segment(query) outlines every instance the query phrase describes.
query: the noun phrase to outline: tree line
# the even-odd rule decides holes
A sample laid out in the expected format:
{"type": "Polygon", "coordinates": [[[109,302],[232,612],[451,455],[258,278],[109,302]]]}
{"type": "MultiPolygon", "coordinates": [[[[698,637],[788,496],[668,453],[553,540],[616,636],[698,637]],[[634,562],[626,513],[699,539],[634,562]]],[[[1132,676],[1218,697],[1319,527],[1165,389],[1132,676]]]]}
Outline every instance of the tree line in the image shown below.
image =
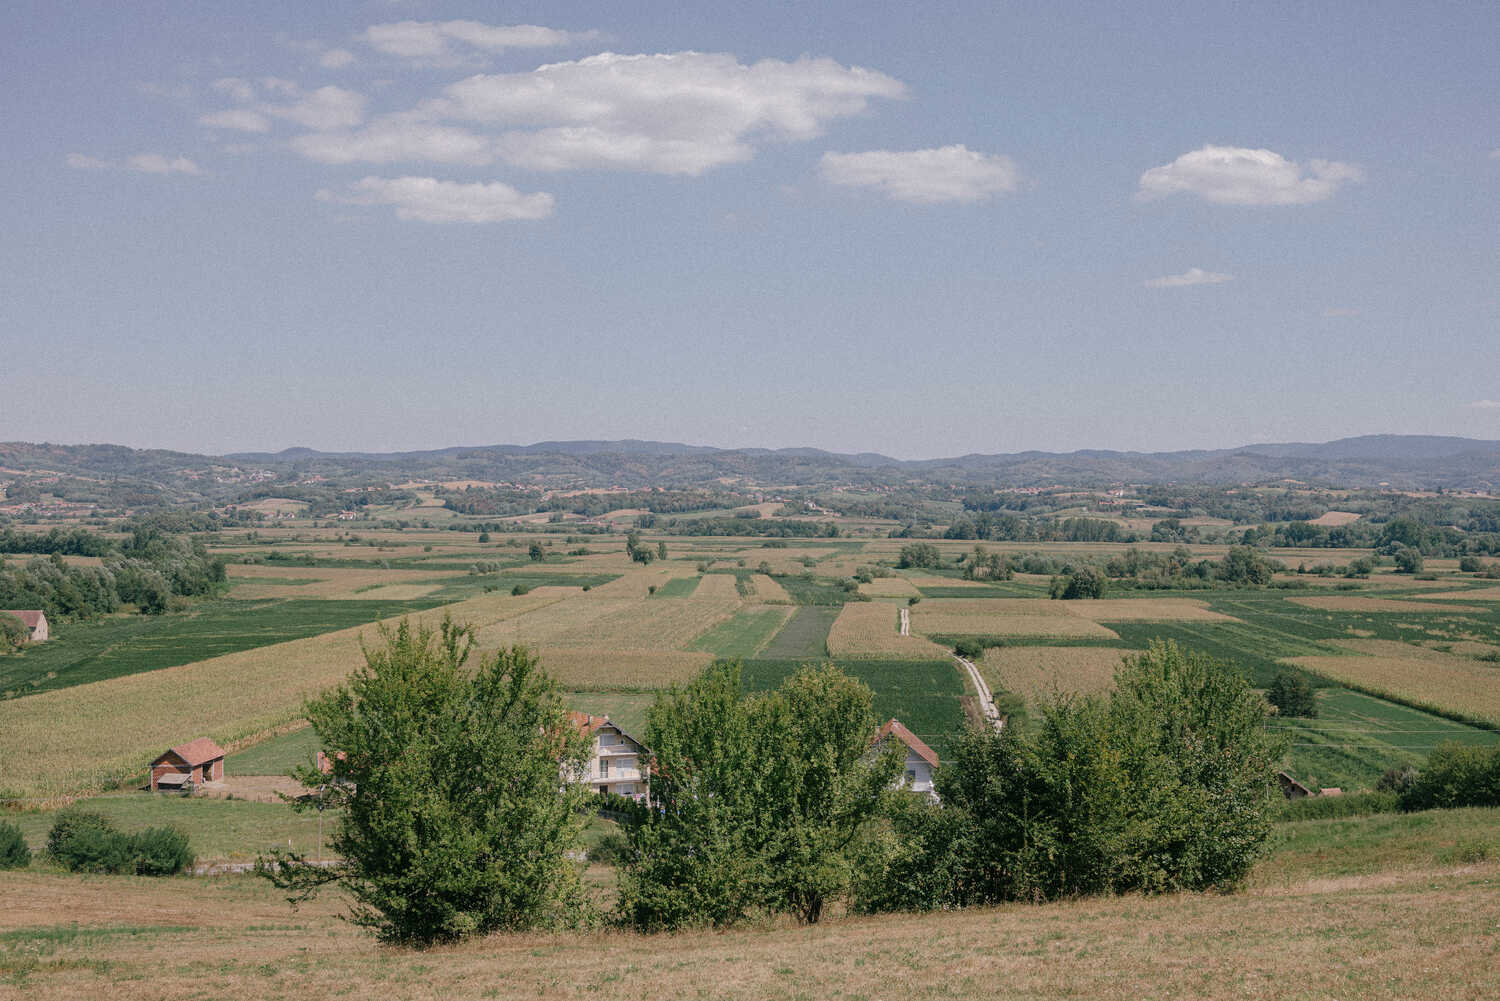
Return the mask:
{"type": "Polygon", "coordinates": [[[343,808],[334,844],[344,862],[321,868],[286,850],[262,858],[258,870],[297,901],[337,883],[354,899],[351,917],[389,941],[426,945],[499,930],[589,925],[608,920],[643,931],[731,926],[781,915],[816,923],[836,903],[856,912],[915,911],[1127,891],[1230,889],[1241,883],[1267,840],[1276,794],[1273,771],[1282,747],[1263,725],[1269,708],[1236,673],[1204,656],[1162,643],[1125,660],[1109,696],[1053,699],[1031,725],[969,731],[936,774],[939,801],[897,787],[906,748],[893,740],[876,749],[871,689],[830,665],[807,665],[769,693],[745,693],[737,662],[720,662],[658,697],[645,722],[652,803],[627,820],[617,845],[617,905],[609,917],[591,910],[565,853],[577,850],[588,793],[559,777],[582,776],[589,748],[567,716],[561,689],[524,648],[501,651],[468,668],[474,632],[448,621],[438,630],[401,624],[365,653],[366,663],[345,685],[310,702],[306,711],[325,747],[338,749],[331,777],[303,768],[308,804],[343,808]]]}

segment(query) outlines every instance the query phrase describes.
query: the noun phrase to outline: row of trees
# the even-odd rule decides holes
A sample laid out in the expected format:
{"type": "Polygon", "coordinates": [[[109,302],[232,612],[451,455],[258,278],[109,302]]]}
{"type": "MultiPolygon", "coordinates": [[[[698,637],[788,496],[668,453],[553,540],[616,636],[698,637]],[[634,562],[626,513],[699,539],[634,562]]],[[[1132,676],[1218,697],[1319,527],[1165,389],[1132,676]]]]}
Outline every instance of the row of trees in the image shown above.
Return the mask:
{"type": "MultiPolygon", "coordinates": [[[[1269,835],[1277,745],[1263,726],[1267,707],[1233,671],[1170,645],[1157,645],[1126,663],[1109,697],[1056,700],[1044,707],[1034,728],[971,731],[937,775],[942,804],[893,788],[904,751],[897,743],[875,752],[871,691],[830,665],[804,667],[772,692],[746,694],[737,663],[717,663],[691,683],[662,694],[648,714],[652,805],[629,822],[619,856],[618,921],[642,930],[727,926],[780,913],[815,923],[835,900],[861,911],[916,910],[1095,893],[1235,887],[1269,835]]],[[[437,631],[400,624],[346,684],[310,703],[306,711],[324,745],[339,749],[332,777],[304,769],[310,803],[343,808],[334,846],[344,862],[326,869],[285,851],[263,860],[259,869],[297,900],[338,882],[354,899],[352,918],[393,942],[428,943],[506,929],[553,927],[594,921],[565,853],[578,848],[585,792],[559,778],[581,774],[586,748],[564,709],[560,690],[525,649],[504,650],[469,669],[473,631],[447,622],[437,631]]]]}
{"type": "Polygon", "coordinates": [[[211,594],[226,581],[224,560],[210,556],[201,541],[161,531],[153,526],[140,526],[121,546],[105,548],[101,566],[77,566],[68,564],[60,554],[34,558],[21,565],[9,565],[0,557],[0,607],[43,609],[51,620],[86,619],[118,610],[122,604],[135,604],[142,612],[157,614],[167,611],[173,599],[211,594]]]}

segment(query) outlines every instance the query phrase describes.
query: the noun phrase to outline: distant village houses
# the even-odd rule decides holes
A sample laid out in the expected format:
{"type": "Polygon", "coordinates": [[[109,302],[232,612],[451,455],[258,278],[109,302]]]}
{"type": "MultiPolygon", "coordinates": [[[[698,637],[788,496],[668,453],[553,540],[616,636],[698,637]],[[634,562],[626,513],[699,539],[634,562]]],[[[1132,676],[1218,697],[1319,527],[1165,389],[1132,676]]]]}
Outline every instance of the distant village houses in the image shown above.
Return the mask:
{"type": "Polygon", "coordinates": [[[50,636],[50,626],[43,610],[0,610],[0,615],[8,615],[20,620],[28,631],[28,642],[33,643],[45,642],[50,636]]]}

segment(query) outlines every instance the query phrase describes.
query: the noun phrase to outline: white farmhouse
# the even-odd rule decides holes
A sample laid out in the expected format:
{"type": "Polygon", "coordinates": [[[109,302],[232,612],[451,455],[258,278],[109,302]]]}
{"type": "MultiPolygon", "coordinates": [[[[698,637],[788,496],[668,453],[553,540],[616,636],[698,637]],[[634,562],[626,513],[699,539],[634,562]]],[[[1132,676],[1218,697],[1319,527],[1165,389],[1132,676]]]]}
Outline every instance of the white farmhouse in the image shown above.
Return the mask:
{"type": "Polygon", "coordinates": [[[593,739],[586,767],[571,777],[571,781],[588,785],[597,793],[612,793],[645,802],[648,792],[648,779],[642,768],[645,747],[606,716],[570,712],[572,723],[586,736],[593,739]]]}
{"type": "Polygon", "coordinates": [[[896,719],[892,719],[880,728],[871,748],[878,750],[884,747],[889,740],[896,740],[906,748],[903,775],[896,781],[899,787],[926,794],[935,800],[937,796],[933,781],[933,772],[939,764],[938,754],[896,719]]]}

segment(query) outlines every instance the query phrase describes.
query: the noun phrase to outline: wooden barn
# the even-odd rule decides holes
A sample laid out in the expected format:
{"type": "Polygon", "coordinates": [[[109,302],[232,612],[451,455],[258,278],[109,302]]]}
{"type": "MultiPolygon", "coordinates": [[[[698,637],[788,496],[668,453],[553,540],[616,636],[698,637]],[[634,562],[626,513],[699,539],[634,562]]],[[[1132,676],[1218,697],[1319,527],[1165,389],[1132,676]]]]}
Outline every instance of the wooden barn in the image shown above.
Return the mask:
{"type": "Polygon", "coordinates": [[[166,789],[180,789],[190,784],[201,784],[205,782],[220,781],[224,778],[224,763],[225,751],[209,738],[199,738],[186,744],[171,748],[152,762],[150,784],[151,790],[166,789]]]}
{"type": "Polygon", "coordinates": [[[9,615],[19,619],[28,630],[28,641],[32,643],[44,642],[50,638],[50,629],[48,621],[42,610],[0,610],[0,615],[9,615]]]}

